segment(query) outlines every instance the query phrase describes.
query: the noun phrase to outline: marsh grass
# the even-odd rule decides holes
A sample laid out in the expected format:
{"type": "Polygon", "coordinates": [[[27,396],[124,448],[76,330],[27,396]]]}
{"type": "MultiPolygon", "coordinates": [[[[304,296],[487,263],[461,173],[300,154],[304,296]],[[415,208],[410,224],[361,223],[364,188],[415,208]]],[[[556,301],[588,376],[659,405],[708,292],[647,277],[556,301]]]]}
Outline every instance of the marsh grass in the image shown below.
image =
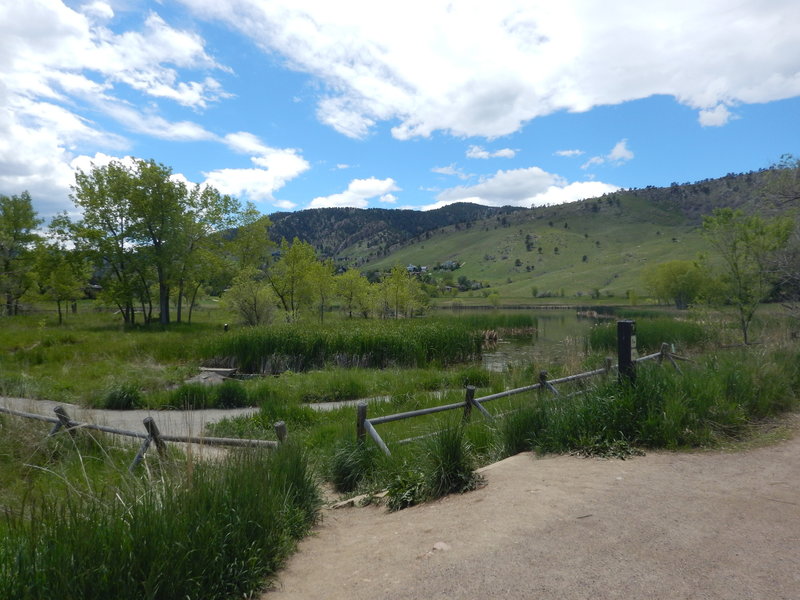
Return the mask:
{"type": "Polygon", "coordinates": [[[0,547],[0,598],[16,599],[61,598],[217,598],[246,597],[261,588],[313,523],[321,500],[304,451],[291,443],[269,453],[248,451],[230,453],[223,461],[194,464],[188,469],[171,469],[154,478],[128,477],[122,469],[111,485],[63,495],[30,495],[19,512],[6,514],[0,547]]]}
{"type": "Polygon", "coordinates": [[[217,337],[207,343],[203,351],[210,364],[222,366],[234,366],[244,373],[276,374],[286,371],[303,371],[327,366],[384,368],[393,366],[414,367],[451,364],[468,361],[480,356],[481,339],[470,326],[453,321],[443,322],[432,320],[340,322],[321,326],[301,323],[241,330],[217,337]]]}
{"type": "MultiPolygon", "coordinates": [[[[682,348],[702,346],[710,342],[712,337],[710,331],[702,325],[692,321],[666,318],[639,319],[636,323],[636,333],[637,346],[640,352],[656,352],[664,342],[677,345],[682,348]]],[[[593,327],[589,334],[589,346],[596,351],[612,351],[616,349],[616,323],[604,323],[593,327]]]]}

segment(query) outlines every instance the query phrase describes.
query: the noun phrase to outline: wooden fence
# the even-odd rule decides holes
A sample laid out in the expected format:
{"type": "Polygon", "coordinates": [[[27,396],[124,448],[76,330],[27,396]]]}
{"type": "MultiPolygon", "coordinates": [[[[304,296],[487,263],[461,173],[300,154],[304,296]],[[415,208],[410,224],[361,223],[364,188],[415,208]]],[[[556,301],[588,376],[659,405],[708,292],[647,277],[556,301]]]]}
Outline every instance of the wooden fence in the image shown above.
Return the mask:
{"type": "Polygon", "coordinates": [[[80,423],[71,420],[63,407],[57,406],[53,409],[56,416],[52,417],[0,407],[0,413],[52,423],[53,427],[48,434],[48,437],[54,436],[62,429],[74,436],[77,431],[82,429],[91,430],[127,437],[142,439],[141,446],[129,468],[131,472],[140,464],[151,444],[155,444],[159,454],[163,455],[166,449],[166,442],[175,442],[218,446],[261,447],[276,448],[288,438],[286,423],[281,420],[273,425],[279,441],[231,438],[165,435],[161,434],[153,418],[148,416],[143,421],[145,432],[128,431],[112,427],[88,423],[80,423]]]}
{"type": "MultiPolygon", "coordinates": [[[[464,401],[395,414],[369,418],[367,414],[368,406],[366,402],[359,403],[357,407],[357,438],[364,441],[368,434],[386,455],[391,455],[390,450],[378,432],[376,426],[396,421],[434,414],[441,412],[461,409],[465,420],[469,419],[474,408],[488,420],[494,420],[494,416],[482,405],[490,401],[536,390],[546,390],[556,396],[561,395],[556,385],[579,381],[599,376],[608,376],[612,371],[616,370],[621,380],[635,378],[635,364],[656,359],[660,365],[666,359],[680,372],[677,360],[689,360],[671,353],[669,344],[663,343],[659,352],[632,359],[632,346],[635,342],[633,321],[618,321],[618,362],[615,366],[611,358],[607,357],[603,368],[550,380],[546,371],[540,372],[538,383],[476,398],[474,386],[466,386],[464,401]]],[[[398,445],[415,441],[427,436],[420,436],[397,441],[398,445]]]]}

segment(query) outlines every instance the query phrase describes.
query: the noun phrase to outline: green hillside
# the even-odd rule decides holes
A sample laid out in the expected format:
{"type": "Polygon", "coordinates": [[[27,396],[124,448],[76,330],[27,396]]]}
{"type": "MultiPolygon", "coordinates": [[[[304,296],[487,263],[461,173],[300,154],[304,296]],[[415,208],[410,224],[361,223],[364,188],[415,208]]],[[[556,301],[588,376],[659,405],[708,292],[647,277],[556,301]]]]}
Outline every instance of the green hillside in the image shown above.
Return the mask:
{"type": "MultiPolygon", "coordinates": [[[[461,262],[461,267],[452,273],[453,280],[463,276],[489,285],[504,297],[530,301],[535,286],[539,295],[560,295],[562,289],[567,297],[588,296],[597,289],[604,296],[625,296],[629,289],[642,295],[641,271],[646,265],[673,259],[694,259],[702,247],[698,225],[686,216],[630,194],[618,194],[606,198],[522,211],[476,222],[469,227],[448,227],[432,233],[429,239],[404,246],[385,257],[365,263],[361,270],[386,270],[397,264],[425,265],[432,269],[436,264],[448,261],[461,262]]],[[[436,272],[438,278],[446,276],[446,272],[436,272]]],[[[485,288],[471,293],[480,296],[485,288]]],[[[351,251],[356,255],[359,249],[356,245],[351,251]]]]}

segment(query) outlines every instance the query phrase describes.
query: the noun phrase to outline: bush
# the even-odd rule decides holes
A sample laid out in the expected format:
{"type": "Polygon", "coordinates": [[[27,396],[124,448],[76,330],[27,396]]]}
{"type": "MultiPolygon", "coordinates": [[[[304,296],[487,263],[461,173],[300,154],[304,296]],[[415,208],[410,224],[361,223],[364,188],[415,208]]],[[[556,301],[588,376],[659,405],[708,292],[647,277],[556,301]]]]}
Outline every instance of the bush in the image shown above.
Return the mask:
{"type": "Polygon", "coordinates": [[[171,392],[170,397],[170,404],[181,409],[205,409],[213,406],[215,398],[215,391],[212,386],[205,385],[200,383],[183,384],[171,392]]]}
{"type": "Polygon", "coordinates": [[[106,390],[101,400],[100,408],[115,410],[127,410],[139,407],[141,404],[141,393],[138,387],[132,383],[128,382],[113,385],[106,390]]]}
{"type": "Polygon", "coordinates": [[[249,402],[247,391],[240,381],[228,379],[215,388],[215,400],[214,405],[219,408],[238,408],[248,406],[249,402]]]}
{"type": "Polygon", "coordinates": [[[331,460],[330,471],[331,481],[337,491],[345,493],[354,491],[363,480],[372,474],[376,466],[379,450],[376,446],[363,441],[356,440],[342,443],[335,449],[331,460]]]}

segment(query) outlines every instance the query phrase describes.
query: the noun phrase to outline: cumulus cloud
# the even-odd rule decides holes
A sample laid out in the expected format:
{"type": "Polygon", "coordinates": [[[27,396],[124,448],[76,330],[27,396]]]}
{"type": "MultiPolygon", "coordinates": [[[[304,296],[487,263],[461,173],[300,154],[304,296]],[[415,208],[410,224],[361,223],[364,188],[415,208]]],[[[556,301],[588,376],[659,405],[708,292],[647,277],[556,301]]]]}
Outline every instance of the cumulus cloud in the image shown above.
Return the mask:
{"type": "Polygon", "coordinates": [[[309,208],[347,207],[366,208],[370,199],[377,198],[383,202],[395,203],[397,199],[391,192],[401,191],[392,178],[380,179],[372,177],[367,179],[356,179],[352,180],[345,191],[328,196],[314,198],[309,205],[309,208]]]}
{"type": "Polygon", "coordinates": [[[436,202],[423,207],[423,211],[442,207],[455,202],[469,202],[491,206],[539,206],[547,204],[556,204],[594,197],[617,190],[617,186],[600,182],[576,182],[570,183],[562,177],[545,171],[538,167],[507,170],[499,170],[492,176],[483,178],[478,184],[470,186],[459,186],[445,190],[438,194],[436,202]]]}
{"type": "Polygon", "coordinates": [[[699,111],[698,120],[703,127],[716,127],[723,126],[728,123],[731,119],[736,118],[734,114],[729,111],[727,106],[723,102],[714,107],[699,111]]]}
{"type": "Polygon", "coordinates": [[[291,180],[310,169],[310,165],[299,153],[296,149],[280,149],[269,147],[253,134],[248,132],[237,132],[224,136],[224,142],[235,152],[251,155],[250,160],[254,166],[249,168],[224,168],[204,173],[206,179],[204,183],[213,186],[223,193],[239,196],[245,196],[250,200],[262,202],[266,201],[285,209],[295,208],[296,204],[288,201],[275,199],[273,194],[291,180]]]}
{"type": "Polygon", "coordinates": [[[800,95],[800,55],[797,51],[796,23],[800,21],[800,3],[790,0],[728,2],[724,0],[623,3],[600,3],[583,0],[543,3],[521,3],[516,0],[498,0],[483,3],[440,0],[409,0],[388,16],[383,5],[355,0],[342,5],[321,0],[297,0],[287,3],[252,0],[180,0],[205,18],[224,21],[248,35],[268,53],[281,53],[294,69],[312,74],[322,85],[317,114],[321,121],[350,137],[365,137],[378,121],[397,121],[391,132],[399,139],[430,135],[437,130],[460,136],[499,137],[519,130],[530,119],[560,111],[585,111],[599,105],[611,105],[664,93],[699,111],[719,110],[720,103],[759,103],[800,95]]]}
{"type": "Polygon", "coordinates": [[[608,154],[600,156],[595,156],[586,161],[580,168],[587,169],[591,167],[607,164],[618,166],[634,158],[634,154],[627,146],[627,139],[618,141],[608,154]]]}
{"type": "Polygon", "coordinates": [[[27,0],[0,3],[0,171],[0,188],[14,194],[26,188],[31,192],[37,210],[45,217],[68,205],[67,199],[73,178],[72,160],[88,151],[128,149],[131,143],[123,136],[98,123],[98,115],[112,118],[127,131],[169,140],[189,141],[215,139],[214,135],[192,121],[171,121],[163,117],[154,104],[143,111],[121,98],[120,91],[131,92],[155,100],[163,99],[194,109],[201,109],[228,95],[210,74],[194,80],[184,80],[178,73],[179,68],[204,72],[223,70],[205,50],[202,38],[194,32],[171,27],[155,12],[148,13],[139,27],[116,33],[108,27],[115,14],[109,3],[97,0],[73,8],[59,0],[27,0]]]}
{"type": "Polygon", "coordinates": [[[498,157],[503,158],[514,158],[516,154],[515,150],[509,148],[505,148],[491,152],[486,150],[482,147],[477,145],[471,145],[467,150],[466,155],[468,158],[479,159],[486,159],[498,157]]]}

